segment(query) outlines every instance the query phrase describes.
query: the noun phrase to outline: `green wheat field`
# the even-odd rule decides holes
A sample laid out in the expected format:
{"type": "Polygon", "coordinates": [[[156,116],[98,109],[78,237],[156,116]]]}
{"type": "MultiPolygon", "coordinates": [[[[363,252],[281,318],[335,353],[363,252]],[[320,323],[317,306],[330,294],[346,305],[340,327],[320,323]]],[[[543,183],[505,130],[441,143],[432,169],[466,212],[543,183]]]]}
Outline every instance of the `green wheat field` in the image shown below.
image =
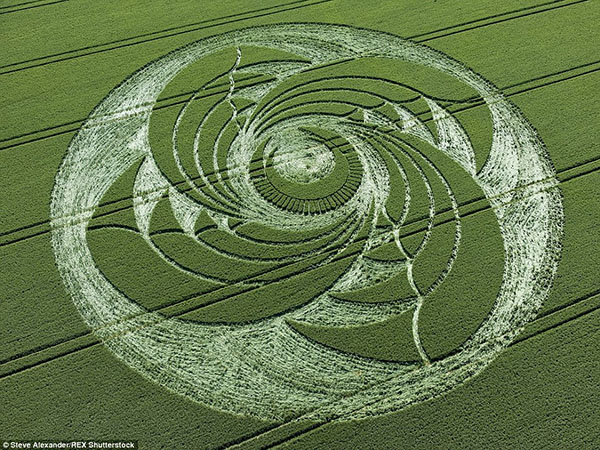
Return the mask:
{"type": "Polygon", "coordinates": [[[29,448],[27,442],[88,442],[133,442],[138,449],[600,449],[600,1],[596,0],[277,0],[178,1],[0,0],[0,440],[4,448],[29,448]]]}

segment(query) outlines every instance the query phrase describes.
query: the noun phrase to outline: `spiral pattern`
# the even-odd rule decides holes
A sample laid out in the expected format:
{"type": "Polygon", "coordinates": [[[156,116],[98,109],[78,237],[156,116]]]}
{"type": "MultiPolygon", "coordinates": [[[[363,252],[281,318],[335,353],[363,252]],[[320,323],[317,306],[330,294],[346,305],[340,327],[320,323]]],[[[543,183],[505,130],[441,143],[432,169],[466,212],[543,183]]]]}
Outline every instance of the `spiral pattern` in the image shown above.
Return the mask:
{"type": "Polygon", "coordinates": [[[60,271],[83,317],[116,355],[147,377],[194,400],[225,410],[277,421],[294,416],[347,419],[385,412],[436,395],[478,372],[509,343],[539,307],[555,271],[562,211],[553,173],[539,138],[517,110],[488,82],[447,56],[392,35],[342,26],[315,24],[285,24],[236,31],[192,43],[146,66],[120,85],[98,106],[74,140],[57,178],[52,207],[53,243],[60,271]],[[503,244],[504,277],[482,323],[448,352],[433,354],[422,341],[422,329],[434,323],[420,320],[424,308],[450,276],[464,237],[457,190],[490,201],[497,223],[478,232],[497,235],[503,244]],[[133,166],[136,171],[131,185],[136,226],[124,227],[159,257],[155,263],[201,284],[205,292],[154,311],[115,284],[102,270],[101,257],[88,247],[88,234],[116,226],[95,225],[92,219],[107,191],[133,166]],[[479,172],[474,149],[466,130],[446,109],[454,100],[425,92],[420,70],[459,84],[471,95],[467,101],[484,103],[494,124],[491,149],[479,172]],[[405,352],[394,361],[360,355],[319,339],[318,329],[340,329],[377,323],[406,317],[405,352]],[[196,87],[176,108],[153,109],[157,99],[176,86],[192,82],[196,87]],[[371,63],[390,68],[388,77],[366,72],[371,63]],[[441,211],[449,217],[443,228],[434,225],[441,211]]]}

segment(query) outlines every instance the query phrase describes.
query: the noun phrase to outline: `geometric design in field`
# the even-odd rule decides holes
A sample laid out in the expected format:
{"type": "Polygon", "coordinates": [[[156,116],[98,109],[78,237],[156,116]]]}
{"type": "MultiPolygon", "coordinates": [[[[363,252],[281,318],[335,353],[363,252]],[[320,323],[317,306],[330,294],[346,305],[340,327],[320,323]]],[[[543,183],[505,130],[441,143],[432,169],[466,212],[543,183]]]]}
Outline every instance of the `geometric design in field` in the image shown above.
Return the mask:
{"type": "Polygon", "coordinates": [[[389,412],[442,393],[481,371],[535,316],[551,284],[557,264],[563,211],[554,171],[539,137],[517,108],[486,80],[445,54],[386,33],[326,24],[281,24],[237,30],[191,43],[145,66],[119,85],[97,106],[73,140],[56,179],[51,208],[53,245],[59,271],[83,318],[113,353],[141,374],[175,392],[221,410],[275,420],[293,418],[344,420],[389,412]],[[131,198],[131,209],[110,216],[100,207],[120,197],[131,198]],[[483,114],[470,125],[455,112],[462,108],[483,114]]]}

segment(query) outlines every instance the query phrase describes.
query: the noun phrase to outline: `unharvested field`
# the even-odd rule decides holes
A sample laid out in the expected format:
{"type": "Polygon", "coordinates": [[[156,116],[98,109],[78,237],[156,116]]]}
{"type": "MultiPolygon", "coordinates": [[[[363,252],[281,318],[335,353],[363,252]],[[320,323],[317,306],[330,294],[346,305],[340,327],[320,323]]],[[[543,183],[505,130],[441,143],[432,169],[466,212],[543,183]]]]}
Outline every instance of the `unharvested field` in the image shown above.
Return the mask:
{"type": "Polygon", "coordinates": [[[298,0],[294,1],[163,2],[0,0],[0,176],[3,180],[0,211],[0,440],[136,440],[144,448],[600,448],[600,344],[600,189],[600,114],[600,4],[597,0],[413,1],[298,0]]]}

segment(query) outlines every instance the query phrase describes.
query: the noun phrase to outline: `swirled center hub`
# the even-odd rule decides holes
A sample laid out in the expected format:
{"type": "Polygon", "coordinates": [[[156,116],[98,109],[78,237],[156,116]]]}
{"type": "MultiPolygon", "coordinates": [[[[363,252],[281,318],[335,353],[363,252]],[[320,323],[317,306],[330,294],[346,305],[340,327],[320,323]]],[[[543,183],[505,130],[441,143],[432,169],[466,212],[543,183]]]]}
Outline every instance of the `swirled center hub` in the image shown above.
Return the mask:
{"type": "Polygon", "coordinates": [[[275,170],[284,178],[290,182],[308,184],[322,179],[328,176],[333,170],[335,163],[334,156],[330,149],[321,144],[313,146],[293,146],[285,148],[278,148],[275,152],[273,160],[275,170]]]}

